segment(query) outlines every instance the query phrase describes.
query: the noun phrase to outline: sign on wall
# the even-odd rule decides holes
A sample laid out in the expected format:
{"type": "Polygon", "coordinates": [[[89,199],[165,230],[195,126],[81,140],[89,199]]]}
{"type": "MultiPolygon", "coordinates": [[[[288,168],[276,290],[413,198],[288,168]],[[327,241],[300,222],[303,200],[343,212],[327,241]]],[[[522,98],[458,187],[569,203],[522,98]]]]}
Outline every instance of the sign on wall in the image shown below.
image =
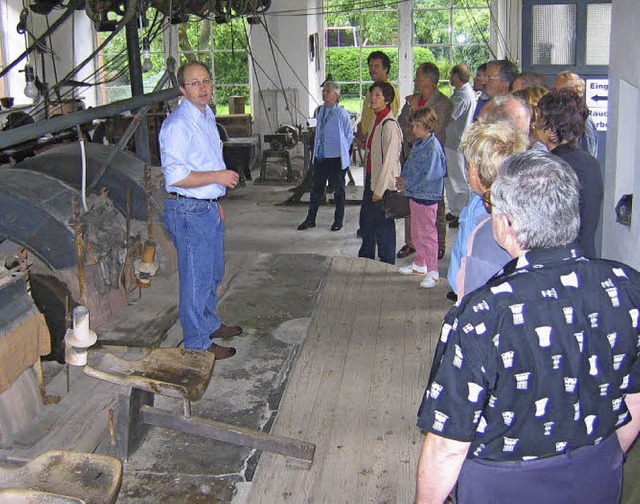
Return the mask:
{"type": "Polygon", "coordinates": [[[590,111],[590,115],[594,122],[598,131],[607,131],[607,116],[609,79],[587,79],[585,95],[586,103],[590,111]]]}

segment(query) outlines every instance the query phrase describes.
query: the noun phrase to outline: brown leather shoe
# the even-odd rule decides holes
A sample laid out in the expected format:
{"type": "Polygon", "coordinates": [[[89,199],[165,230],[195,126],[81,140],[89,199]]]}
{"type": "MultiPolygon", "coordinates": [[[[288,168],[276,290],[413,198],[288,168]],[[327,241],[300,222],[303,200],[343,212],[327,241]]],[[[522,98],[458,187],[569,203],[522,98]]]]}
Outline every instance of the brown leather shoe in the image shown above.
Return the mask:
{"type": "Polygon", "coordinates": [[[239,326],[229,326],[222,324],[217,330],[210,334],[210,339],[215,338],[230,338],[242,334],[242,328],[239,326]]]}
{"type": "Polygon", "coordinates": [[[399,259],[405,258],[412,254],[416,252],[414,247],[405,244],[398,252],[397,254],[397,258],[401,258],[399,259]]]}
{"type": "Polygon", "coordinates": [[[204,351],[212,352],[215,356],[216,360],[221,360],[226,359],[235,355],[237,350],[233,347],[227,347],[214,344],[208,348],[204,351]]]}

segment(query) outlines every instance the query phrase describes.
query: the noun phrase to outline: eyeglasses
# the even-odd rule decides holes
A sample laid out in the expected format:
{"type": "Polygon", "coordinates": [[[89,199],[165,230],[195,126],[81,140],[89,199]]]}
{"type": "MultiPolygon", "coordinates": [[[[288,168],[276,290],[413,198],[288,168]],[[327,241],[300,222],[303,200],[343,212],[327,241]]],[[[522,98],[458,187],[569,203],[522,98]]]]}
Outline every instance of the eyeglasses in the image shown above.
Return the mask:
{"type": "Polygon", "coordinates": [[[384,97],[383,93],[379,92],[372,92],[370,96],[372,97],[381,98],[379,97],[384,97]]]}
{"type": "Polygon", "coordinates": [[[199,87],[204,86],[208,87],[213,85],[213,81],[209,79],[204,79],[206,80],[198,81],[193,81],[189,83],[185,83],[184,85],[189,87],[196,88],[201,88],[199,87]]]}
{"type": "Polygon", "coordinates": [[[491,191],[487,191],[482,194],[482,202],[487,213],[490,214],[492,213],[492,208],[493,206],[491,201],[490,196],[491,191]]]}
{"type": "Polygon", "coordinates": [[[487,80],[493,81],[494,80],[501,80],[500,77],[501,76],[487,76],[486,79],[487,80]]]}
{"type": "Polygon", "coordinates": [[[481,75],[483,76],[476,76],[475,79],[480,80],[486,80],[488,79],[486,75],[481,75]]]}

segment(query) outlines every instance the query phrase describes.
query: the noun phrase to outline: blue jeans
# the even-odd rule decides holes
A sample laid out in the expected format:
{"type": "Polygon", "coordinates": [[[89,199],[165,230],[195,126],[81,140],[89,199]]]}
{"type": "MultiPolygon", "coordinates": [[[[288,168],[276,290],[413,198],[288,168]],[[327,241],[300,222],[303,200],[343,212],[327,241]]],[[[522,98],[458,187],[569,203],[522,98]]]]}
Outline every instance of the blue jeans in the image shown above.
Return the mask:
{"type": "Polygon", "coordinates": [[[318,209],[321,201],[325,194],[325,190],[328,180],[334,189],[335,212],[334,219],[334,224],[343,224],[345,209],[345,189],[344,176],[345,172],[342,169],[341,158],[326,158],[321,161],[314,161],[313,168],[313,179],[310,194],[310,203],[306,220],[310,222],[315,222],[318,209]]]}
{"type": "Polygon", "coordinates": [[[217,288],[224,276],[224,249],[223,245],[224,225],[219,213],[218,203],[209,201],[184,198],[165,200],[164,221],[166,229],[177,250],[179,278],[179,317],[183,330],[184,348],[189,349],[203,350],[211,346],[210,334],[219,328],[221,323],[215,312],[217,301],[217,288]]]}
{"type": "Polygon", "coordinates": [[[380,261],[390,264],[395,264],[395,257],[396,240],[395,223],[394,219],[385,217],[381,202],[372,202],[373,193],[371,189],[371,175],[367,174],[365,180],[363,197],[360,218],[360,225],[362,237],[362,244],[358,256],[366,258],[375,259],[376,247],[380,261]]]}

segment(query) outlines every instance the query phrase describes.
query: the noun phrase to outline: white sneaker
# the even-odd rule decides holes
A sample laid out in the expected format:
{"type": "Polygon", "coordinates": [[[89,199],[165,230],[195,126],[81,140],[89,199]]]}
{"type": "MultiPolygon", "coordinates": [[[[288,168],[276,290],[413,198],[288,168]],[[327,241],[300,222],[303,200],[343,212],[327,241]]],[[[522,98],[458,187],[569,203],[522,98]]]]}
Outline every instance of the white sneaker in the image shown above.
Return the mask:
{"type": "Polygon", "coordinates": [[[420,266],[413,263],[411,265],[405,266],[399,268],[399,272],[404,275],[425,275],[429,272],[427,266],[420,266]]]}
{"type": "Polygon", "coordinates": [[[420,284],[420,287],[425,288],[433,288],[438,284],[440,280],[439,273],[436,271],[429,271],[425,276],[423,280],[420,284]]]}

